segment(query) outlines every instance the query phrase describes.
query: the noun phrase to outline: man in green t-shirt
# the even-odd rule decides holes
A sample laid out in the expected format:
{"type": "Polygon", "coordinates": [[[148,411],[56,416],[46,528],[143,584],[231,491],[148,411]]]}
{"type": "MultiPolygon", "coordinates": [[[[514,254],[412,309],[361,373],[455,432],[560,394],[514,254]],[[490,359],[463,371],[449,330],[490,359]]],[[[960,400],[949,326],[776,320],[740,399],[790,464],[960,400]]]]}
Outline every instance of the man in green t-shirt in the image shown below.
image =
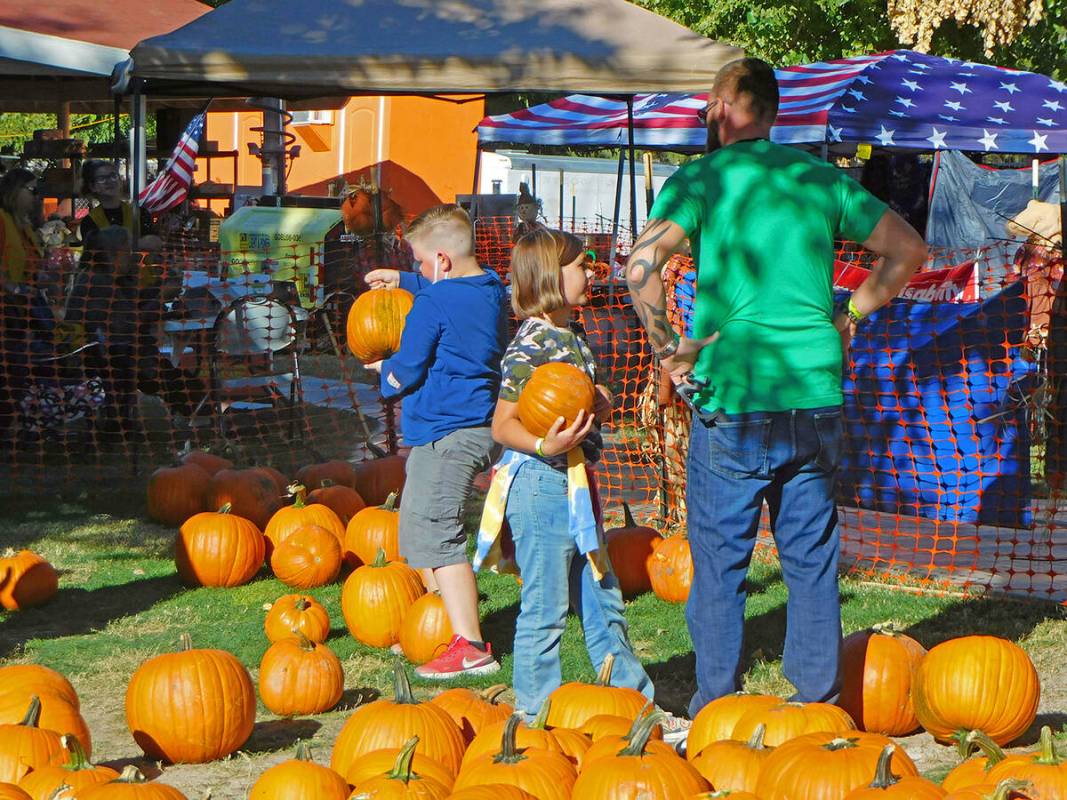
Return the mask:
{"type": "Polygon", "coordinates": [[[746,578],[763,505],[766,501],[789,595],[783,669],[801,702],[834,701],[839,691],[841,628],[837,579],[838,535],[833,489],[842,443],[842,363],[857,323],[896,296],[927,257],[924,241],[907,223],[833,165],[768,140],[778,107],[778,87],[772,67],[757,59],[741,59],[722,67],[702,114],[708,129],[708,154],[681,167],[664,185],[628,261],[627,274],[633,305],[647,331],[653,351],[677,383],[695,386],[687,488],[688,526],[695,571],[686,613],[696,655],[697,689],[689,708],[691,716],[716,698],[740,689],[746,578]],[[697,266],[692,338],[678,337],[667,320],[661,268],[687,238],[697,266]],[[882,259],[843,309],[833,309],[833,256],[836,237],[860,242],[882,259]]]}

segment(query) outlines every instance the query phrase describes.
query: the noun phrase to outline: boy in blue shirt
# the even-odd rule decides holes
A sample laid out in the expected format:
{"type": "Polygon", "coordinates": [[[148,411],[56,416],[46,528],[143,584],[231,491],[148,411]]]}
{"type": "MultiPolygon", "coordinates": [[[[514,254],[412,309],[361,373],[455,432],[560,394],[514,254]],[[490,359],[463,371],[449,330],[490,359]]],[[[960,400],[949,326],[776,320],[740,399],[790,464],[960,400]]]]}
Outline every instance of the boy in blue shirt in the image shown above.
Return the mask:
{"type": "Polygon", "coordinates": [[[377,269],[365,276],[371,288],[402,288],[414,294],[414,304],[407,317],[399,350],[394,356],[367,366],[381,372],[381,392],[386,399],[404,397],[401,416],[405,442],[413,447],[407,458],[405,492],[399,513],[399,551],[411,567],[421,569],[429,586],[439,588],[455,635],[444,653],[415,670],[420,677],[440,679],[497,672],[499,665],[481,634],[475,576],[467,559],[463,512],[475,476],[490,467],[496,454],[490,427],[500,382],[500,364],[506,342],[507,302],[504,286],[496,274],[482,269],[474,256],[473,228],[467,213],[451,203],[429,209],[414,220],[406,236],[413,249],[418,272],[377,269]]]}

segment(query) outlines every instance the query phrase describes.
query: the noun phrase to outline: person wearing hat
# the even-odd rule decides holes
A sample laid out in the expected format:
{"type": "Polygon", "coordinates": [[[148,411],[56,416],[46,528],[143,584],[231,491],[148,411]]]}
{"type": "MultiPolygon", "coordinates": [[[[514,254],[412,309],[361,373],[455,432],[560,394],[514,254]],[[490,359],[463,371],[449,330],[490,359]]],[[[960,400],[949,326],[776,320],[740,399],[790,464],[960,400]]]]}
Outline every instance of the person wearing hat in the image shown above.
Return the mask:
{"type": "Polygon", "coordinates": [[[512,245],[523,236],[536,230],[546,229],[544,225],[537,220],[541,205],[539,200],[532,195],[526,183],[520,183],[519,197],[516,204],[516,211],[519,221],[514,227],[511,239],[512,245]]]}

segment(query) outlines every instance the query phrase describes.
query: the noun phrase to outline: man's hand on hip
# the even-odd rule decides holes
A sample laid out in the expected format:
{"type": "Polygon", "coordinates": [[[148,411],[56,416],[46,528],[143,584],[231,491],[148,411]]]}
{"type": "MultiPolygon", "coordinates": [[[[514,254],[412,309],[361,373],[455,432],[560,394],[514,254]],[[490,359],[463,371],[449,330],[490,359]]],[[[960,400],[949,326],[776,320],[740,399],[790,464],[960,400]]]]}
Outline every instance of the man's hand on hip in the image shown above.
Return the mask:
{"type": "Polygon", "coordinates": [[[677,350],[670,356],[660,360],[661,366],[669,372],[675,385],[683,383],[687,375],[692,372],[696,362],[703,348],[715,341],[720,334],[716,333],[710,336],[700,339],[694,339],[686,337],[680,337],[677,350]]]}

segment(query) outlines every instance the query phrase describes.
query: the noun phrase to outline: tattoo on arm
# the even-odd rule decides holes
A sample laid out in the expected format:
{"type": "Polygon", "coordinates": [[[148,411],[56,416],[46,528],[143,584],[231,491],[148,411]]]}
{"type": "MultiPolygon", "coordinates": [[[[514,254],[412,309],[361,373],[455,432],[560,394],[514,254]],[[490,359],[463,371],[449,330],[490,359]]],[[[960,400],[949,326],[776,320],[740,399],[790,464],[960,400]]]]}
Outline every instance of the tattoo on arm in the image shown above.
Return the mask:
{"type": "Polygon", "coordinates": [[[666,316],[666,299],[660,272],[672,252],[670,248],[662,247],[661,241],[669,232],[669,223],[663,220],[653,219],[648,224],[635,244],[627,263],[626,274],[633,307],[646,331],[654,349],[662,349],[673,339],[674,332],[666,316]]]}

